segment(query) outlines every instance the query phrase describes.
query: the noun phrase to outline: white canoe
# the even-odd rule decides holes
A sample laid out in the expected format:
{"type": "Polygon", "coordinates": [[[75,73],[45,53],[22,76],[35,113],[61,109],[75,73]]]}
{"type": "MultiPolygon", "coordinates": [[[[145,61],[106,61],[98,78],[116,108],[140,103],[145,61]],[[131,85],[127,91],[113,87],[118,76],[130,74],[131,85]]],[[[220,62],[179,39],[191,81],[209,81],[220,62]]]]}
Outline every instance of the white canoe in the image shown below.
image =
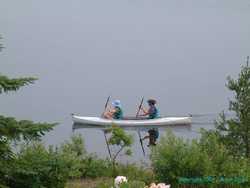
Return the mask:
{"type": "Polygon", "coordinates": [[[157,127],[178,126],[182,126],[191,125],[191,117],[163,117],[155,119],[151,119],[127,120],[122,120],[106,119],[98,117],[86,117],[74,115],[72,115],[72,119],[74,123],[73,129],[82,128],[105,128],[109,127],[114,124],[120,127],[125,128],[148,128],[157,127]]]}

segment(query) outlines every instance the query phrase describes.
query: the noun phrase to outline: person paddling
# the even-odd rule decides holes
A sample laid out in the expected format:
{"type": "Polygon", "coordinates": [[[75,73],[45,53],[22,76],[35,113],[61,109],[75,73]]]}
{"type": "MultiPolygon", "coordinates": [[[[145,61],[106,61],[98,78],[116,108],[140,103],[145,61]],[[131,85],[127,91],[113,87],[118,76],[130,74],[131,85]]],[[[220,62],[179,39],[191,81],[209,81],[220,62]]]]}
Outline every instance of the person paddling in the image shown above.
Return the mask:
{"type": "Polygon", "coordinates": [[[108,108],[106,112],[104,113],[103,117],[107,119],[122,119],[123,117],[123,113],[121,104],[120,100],[116,100],[112,102],[112,107],[108,108]]]}
{"type": "MultiPolygon", "coordinates": [[[[150,99],[147,101],[149,106],[148,110],[147,110],[143,108],[140,109],[144,112],[139,116],[148,116],[148,119],[155,119],[159,117],[159,112],[157,108],[156,107],[156,103],[157,103],[155,99],[150,99]]],[[[148,146],[152,145],[156,145],[156,140],[157,140],[159,136],[159,132],[157,128],[153,128],[149,130],[148,129],[148,133],[149,135],[144,137],[143,140],[148,139],[149,139],[149,143],[148,146]]]]}

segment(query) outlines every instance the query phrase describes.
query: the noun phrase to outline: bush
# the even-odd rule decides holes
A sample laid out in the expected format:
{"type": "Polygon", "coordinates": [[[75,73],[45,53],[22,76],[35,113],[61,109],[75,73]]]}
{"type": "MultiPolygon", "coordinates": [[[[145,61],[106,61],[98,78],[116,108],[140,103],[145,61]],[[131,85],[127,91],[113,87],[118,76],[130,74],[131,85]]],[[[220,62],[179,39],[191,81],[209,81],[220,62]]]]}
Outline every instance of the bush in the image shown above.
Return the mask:
{"type": "Polygon", "coordinates": [[[121,188],[144,188],[145,187],[145,183],[141,181],[131,181],[127,183],[123,183],[120,187],[121,188]]]}
{"type": "Polygon", "coordinates": [[[250,171],[249,165],[250,163],[249,159],[242,157],[236,157],[232,155],[225,145],[220,142],[220,139],[215,132],[209,132],[202,130],[201,129],[201,134],[202,136],[199,142],[199,146],[202,153],[206,153],[209,157],[209,159],[212,163],[212,171],[211,175],[219,177],[249,177],[250,171]]]}
{"type": "Polygon", "coordinates": [[[64,187],[69,178],[81,177],[81,161],[84,155],[84,151],[83,142],[79,136],[72,137],[70,142],[66,142],[59,147],[60,148],[55,148],[51,146],[47,149],[42,143],[38,142],[34,142],[27,145],[23,145],[20,150],[16,155],[13,164],[9,170],[8,179],[8,185],[12,188],[29,188],[34,187],[59,188],[64,187]]]}
{"type": "Polygon", "coordinates": [[[27,188],[32,187],[44,187],[51,188],[49,187],[59,188],[64,187],[65,184],[70,177],[80,177],[80,170],[79,172],[80,165],[80,161],[77,157],[76,153],[68,153],[55,149],[51,148],[47,149],[40,143],[34,143],[30,145],[23,148],[16,158],[15,169],[12,169],[11,179],[10,183],[10,187],[16,188],[23,187],[27,188]]]}
{"type": "MultiPolygon", "coordinates": [[[[81,177],[83,178],[87,178],[108,177],[113,177],[113,170],[112,163],[108,160],[103,159],[99,159],[94,155],[89,155],[81,161],[81,177]]],[[[154,175],[152,170],[148,170],[138,166],[135,164],[117,164],[116,167],[116,175],[120,175],[128,177],[128,179],[131,179],[145,182],[146,183],[150,183],[155,180],[154,179],[154,175]]]]}
{"type": "Polygon", "coordinates": [[[142,167],[140,167],[135,164],[131,164],[123,165],[121,164],[117,166],[117,171],[118,175],[124,176],[128,178],[129,180],[133,180],[145,182],[146,184],[150,184],[150,183],[154,182],[155,178],[153,171],[150,169],[146,169],[142,167]]]}
{"type": "Polygon", "coordinates": [[[198,143],[195,141],[187,142],[180,138],[175,137],[171,132],[167,132],[167,134],[160,141],[160,142],[156,148],[153,148],[151,157],[154,170],[156,174],[156,177],[159,181],[173,184],[177,182],[177,177],[184,177],[201,176],[205,174],[210,171],[211,161],[210,163],[209,157],[205,154],[200,152],[198,143]]]}
{"type": "Polygon", "coordinates": [[[81,177],[86,178],[106,177],[112,177],[113,171],[111,162],[107,160],[99,159],[94,155],[88,155],[82,160],[81,161],[81,177]]]}
{"type": "Polygon", "coordinates": [[[60,147],[60,148],[64,153],[71,152],[76,153],[77,156],[81,158],[84,158],[87,154],[85,147],[83,138],[82,138],[81,134],[77,134],[79,135],[73,135],[70,140],[71,141],[65,141],[60,147]]]}
{"type": "MultiPolygon", "coordinates": [[[[68,182],[65,188],[93,188],[99,186],[103,185],[102,186],[104,187],[105,186],[107,187],[108,185],[112,185],[113,181],[114,181],[113,178],[100,177],[98,178],[88,178],[84,179],[72,180],[68,182]]],[[[108,187],[110,188],[110,186],[108,187]]]]}
{"type": "Polygon", "coordinates": [[[219,176],[230,177],[236,177],[241,176],[246,177],[249,171],[248,163],[247,159],[236,159],[231,156],[225,147],[225,146],[219,143],[216,135],[210,135],[203,133],[200,140],[185,141],[184,139],[175,137],[169,130],[166,135],[161,139],[159,145],[152,149],[152,156],[151,154],[152,163],[156,176],[159,181],[169,183],[172,185],[176,185],[179,177],[193,178],[196,177],[219,176]]]}

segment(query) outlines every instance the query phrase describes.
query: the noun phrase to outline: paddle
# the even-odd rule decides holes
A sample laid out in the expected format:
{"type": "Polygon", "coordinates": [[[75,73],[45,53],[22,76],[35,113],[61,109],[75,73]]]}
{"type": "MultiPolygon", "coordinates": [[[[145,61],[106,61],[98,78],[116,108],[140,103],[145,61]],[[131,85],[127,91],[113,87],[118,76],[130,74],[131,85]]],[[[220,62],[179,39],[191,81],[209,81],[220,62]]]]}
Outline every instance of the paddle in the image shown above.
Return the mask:
{"type": "Polygon", "coordinates": [[[137,112],[136,117],[137,118],[138,118],[140,110],[141,110],[144,99],[144,97],[142,97],[142,99],[137,112]]]}
{"type": "MultiPolygon", "coordinates": [[[[138,134],[140,141],[142,149],[144,155],[145,157],[145,152],[142,140],[140,132],[139,128],[137,132],[138,132],[138,134]]],[[[141,103],[140,103],[138,111],[137,110],[136,118],[138,118],[140,110],[141,110],[144,99],[144,97],[142,97],[141,103]]]]}
{"type": "Polygon", "coordinates": [[[104,110],[101,116],[102,117],[103,117],[107,107],[110,100],[111,96],[108,96],[108,97],[105,104],[104,110]]]}
{"type": "MultiPolygon", "coordinates": [[[[103,130],[104,135],[106,144],[107,146],[108,151],[110,158],[111,161],[112,159],[111,150],[110,150],[108,142],[106,135],[106,131],[105,133],[106,130],[103,130]]],[[[103,113],[102,113],[101,117],[103,117],[107,107],[110,100],[111,96],[109,96],[106,101],[103,113]]]]}

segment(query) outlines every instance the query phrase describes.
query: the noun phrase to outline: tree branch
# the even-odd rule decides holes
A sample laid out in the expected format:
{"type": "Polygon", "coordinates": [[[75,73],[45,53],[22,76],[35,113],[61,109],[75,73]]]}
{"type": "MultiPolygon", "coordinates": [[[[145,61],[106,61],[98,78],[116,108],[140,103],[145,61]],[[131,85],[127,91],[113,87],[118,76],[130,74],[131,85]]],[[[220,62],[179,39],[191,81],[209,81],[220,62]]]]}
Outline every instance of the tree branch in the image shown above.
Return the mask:
{"type": "Polygon", "coordinates": [[[124,145],[122,146],[121,147],[115,155],[114,154],[113,160],[114,162],[121,151],[122,151],[125,146],[124,145]]]}
{"type": "Polygon", "coordinates": [[[11,79],[6,76],[0,75],[0,94],[4,92],[7,93],[9,91],[17,91],[19,88],[29,84],[33,84],[36,79],[37,81],[37,78],[31,77],[17,78],[11,79]]]}

